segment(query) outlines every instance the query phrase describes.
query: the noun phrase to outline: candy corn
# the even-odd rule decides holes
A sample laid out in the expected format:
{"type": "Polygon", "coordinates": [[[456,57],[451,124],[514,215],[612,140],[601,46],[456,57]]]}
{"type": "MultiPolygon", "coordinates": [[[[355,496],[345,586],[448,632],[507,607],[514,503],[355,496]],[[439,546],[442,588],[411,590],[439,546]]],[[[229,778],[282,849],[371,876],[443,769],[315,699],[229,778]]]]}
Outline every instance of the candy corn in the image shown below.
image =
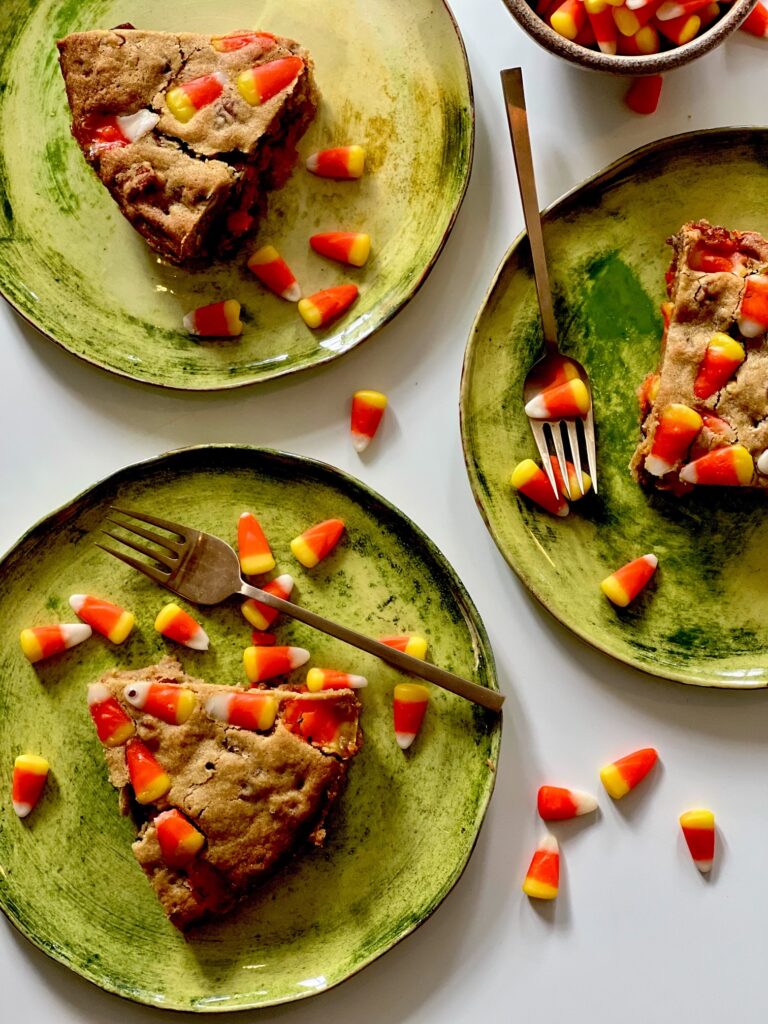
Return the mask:
{"type": "Polygon", "coordinates": [[[239,516],[237,539],[240,564],[242,571],[247,575],[259,575],[270,571],[274,568],[276,563],[265,535],[258,521],[252,513],[244,512],[239,516]]]}
{"type": "Polygon", "coordinates": [[[28,628],[21,631],[20,636],[20,645],[25,656],[32,664],[69,649],[81,643],[92,635],[91,626],[80,623],[72,624],[64,623],[48,626],[43,626],[28,628]]]}
{"type": "Polygon", "coordinates": [[[571,40],[575,40],[586,19],[586,12],[584,7],[583,0],[564,0],[550,17],[550,25],[560,35],[571,40]]]}
{"type": "Polygon", "coordinates": [[[419,731],[426,712],[429,698],[429,691],[424,685],[413,683],[400,683],[395,686],[393,698],[393,710],[395,737],[400,748],[404,750],[410,747],[419,731]]]}
{"type": "Polygon", "coordinates": [[[317,176],[339,179],[358,179],[363,175],[365,162],[366,152],[362,146],[355,145],[324,150],[311,155],[306,162],[306,169],[317,176]]]}
{"type": "Polygon", "coordinates": [[[387,405],[387,396],[378,391],[362,390],[353,394],[351,413],[351,429],[352,443],[355,450],[360,453],[366,449],[377,431],[387,405]]]}
{"type": "Polygon", "coordinates": [[[665,21],[654,18],[654,24],[658,31],[676,45],[684,45],[697,35],[701,26],[701,18],[695,14],[689,15],[685,14],[680,17],[665,21]]]}
{"type": "Polygon", "coordinates": [[[745,352],[741,344],[726,334],[718,332],[710,339],[694,383],[694,393],[697,398],[706,399],[721,389],[745,359],[745,352]]]}
{"type": "Polygon", "coordinates": [[[532,368],[528,379],[530,386],[538,391],[543,391],[549,388],[566,383],[578,377],[578,372],[573,363],[565,360],[551,360],[547,359],[540,365],[532,368]]]}
{"type": "Polygon", "coordinates": [[[708,873],[711,869],[713,864],[715,848],[715,818],[713,812],[705,809],[695,809],[683,813],[679,819],[685,840],[695,864],[701,873],[708,873]]]}
{"type": "Polygon", "coordinates": [[[231,299],[196,308],[183,317],[183,325],[190,334],[201,337],[236,337],[242,334],[243,324],[240,318],[241,305],[237,300],[231,299]]]}
{"type": "Polygon", "coordinates": [[[205,631],[190,614],[185,611],[174,601],[164,606],[156,618],[154,626],[157,631],[168,638],[176,641],[194,650],[207,651],[209,647],[209,639],[205,631]]]}
{"type": "Polygon", "coordinates": [[[625,103],[633,112],[644,115],[651,114],[656,111],[661,93],[663,82],[662,75],[653,75],[635,79],[630,86],[625,96],[625,103]]]}
{"type": "Polygon", "coordinates": [[[241,96],[252,106],[257,106],[265,103],[292,84],[304,68],[304,60],[294,55],[265,63],[242,72],[236,79],[236,85],[241,96]]]}
{"type": "Polygon", "coordinates": [[[564,788],[548,786],[541,786],[538,792],[537,803],[538,814],[545,820],[564,820],[589,813],[597,809],[597,799],[586,792],[564,788]]]}
{"type": "Polygon", "coordinates": [[[662,21],[672,20],[687,14],[691,14],[696,13],[709,5],[710,0],[664,0],[656,10],[656,17],[662,21]]]}
{"type": "Polygon", "coordinates": [[[325,690],[352,689],[359,689],[367,686],[367,679],[362,676],[335,670],[312,667],[308,672],[306,680],[307,689],[311,692],[319,692],[325,690]]]}
{"type": "Polygon", "coordinates": [[[69,600],[70,605],[75,613],[86,623],[113,643],[120,644],[126,640],[135,625],[135,615],[109,602],[87,595],[72,595],[69,600]]]}
{"type": "Polygon", "coordinates": [[[546,474],[531,459],[527,459],[517,465],[513,472],[510,481],[511,485],[537,504],[554,515],[562,517],[567,516],[569,511],[569,505],[560,494],[556,495],[546,474]]]}
{"type": "Polygon", "coordinates": [[[228,693],[216,694],[208,699],[205,706],[206,713],[211,717],[226,724],[254,731],[269,731],[275,723],[279,706],[279,699],[268,691],[261,690],[239,693],[228,693]]]}
{"type": "Polygon", "coordinates": [[[243,662],[248,680],[253,684],[281,675],[287,674],[306,663],[309,659],[310,655],[308,651],[302,648],[281,646],[267,647],[250,646],[244,651],[243,662]]]}
{"type": "Polygon", "coordinates": [[[310,328],[317,329],[325,326],[340,316],[348,309],[358,296],[358,287],[352,284],[347,284],[329,288],[315,293],[299,301],[298,308],[301,317],[310,328]]]}
{"type": "Polygon", "coordinates": [[[713,450],[683,467],[679,473],[680,480],[686,483],[701,485],[734,486],[746,486],[751,483],[754,471],[753,459],[748,450],[741,445],[735,444],[713,450]]]}
{"type": "Polygon", "coordinates": [[[247,261],[247,266],[260,281],[275,294],[289,302],[298,302],[302,296],[301,289],[293,273],[274,247],[270,245],[265,245],[256,250],[247,261]]]}
{"type": "Polygon", "coordinates": [[[768,275],[749,275],[745,281],[745,288],[741,303],[738,320],[738,327],[744,337],[755,338],[765,333],[768,328],[768,275]]]}
{"type": "Polygon", "coordinates": [[[733,272],[736,255],[736,242],[728,237],[716,242],[705,243],[701,239],[689,250],[688,259],[689,268],[696,271],[708,273],[733,272]]]}
{"type": "Polygon", "coordinates": [[[707,28],[719,18],[721,12],[719,3],[714,0],[710,0],[708,4],[697,11],[701,21],[701,27],[700,31],[707,28]]]}
{"type": "MultiPolygon", "coordinates": [[[[618,46],[618,52],[623,55],[632,56],[648,55],[658,53],[661,47],[658,31],[653,25],[646,25],[637,32],[634,36],[628,37],[619,34],[617,42],[618,46]]],[[[635,95],[631,98],[635,101],[640,98],[635,95]]],[[[650,107],[650,102],[642,105],[650,107]]]]}
{"type": "Polygon", "coordinates": [[[538,899],[551,900],[558,896],[559,880],[559,847],[556,838],[547,832],[540,840],[532,859],[522,886],[523,892],[529,897],[538,899]]]}
{"type": "Polygon", "coordinates": [[[172,784],[170,778],[143,742],[136,738],[129,740],[126,749],[126,763],[130,782],[133,788],[136,801],[141,804],[153,803],[168,793],[172,784]]]}
{"type": "Polygon", "coordinates": [[[759,38],[768,38],[768,9],[763,2],[758,2],[744,21],[740,24],[740,29],[759,38]]]}
{"type": "Polygon", "coordinates": [[[408,634],[398,635],[383,636],[379,638],[379,642],[407,654],[420,660],[424,660],[426,656],[427,646],[427,640],[421,636],[408,634]]]}
{"type": "Polygon", "coordinates": [[[568,494],[563,477],[561,473],[558,460],[556,456],[550,456],[550,461],[557,486],[560,493],[564,498],[570,497],[571,501],[576,501],[583,497],[591,488],[592,483],[591,478],[586,472],[582,471],[582,479],[584,487],[582,492],[576,472],[575,467],[571,462],[566,460],[566,468],[570,490],[570,496],[568,494]]]}
{"type": "Polygon", "coordinates": [[[256,630],[253,630],[251,636],[252,644],[255,646],[265,646],[269,647],[275,645],[277,639],[274,633],[256,630]]]}
{"type": "Polygon", "coordinates": [[[340,519],[330,519],[310,527],[299,536],[293,539],[290,544],[291,550],[295,558],[307,568],[313,568],[333,550],[345,529],[345,523],[340,519]]]}
{"type": "Polygon", "coordinates": [[[298,735],[311,744],[346,757],[357,742],[357,712],[355,708],[319,698],[303,698],[286,702],[282,718],[282,723],[288,731],[298,735]]]}
{"type": "Polygon", "coordinates": [[[567,382],[547,389],[539,393],[525,405],[525,413],[529,418],[551,420],[563,418],[570,418],[586,415],[590,407],[590,398],[588,389],[580,378],[575,378],[567,382]]]}
{"type": "Polygon", "coordinates": [[[215,36],[211,38],[211,47],[218,52],[233,52],[253,43],[260,43],[267,49],[274,45],[276,37],[269,32],[253,32],[232,33],[225,36],[215,36]]]}
{"type": "Polygon", "coordinates": [[[657,4],[654,2],[639,9],[631,10],[625,6],[615,7],[612,12],[613,19],[616,27],[621,34],[628,37],[634,37],[653,16],[657,4]]]}
{"type": "Polygon", "coordinates": [[[653,554],[647,554],[625,565],[603,580],[600,585],[602,591],[613,604],[619,607],[626,607],[633,600],[647,584],[655,572],[658,564],[657,556],[653,554]]]}
{"type": "Polygon", "coordinates": [[[14,764],[12,784],[12,802],[15,813],[21,818],[28,816],[38,802],[42,794],[49,771],[49,762],[41,756],[29,754],[23,754],[16,757],[14,764]]]}
{"type": "Polygon", "coordinates": [[[667,406],[662,410],[653,438],[650,454],[646,457],[644,466],[647,472],[660,478],[670,472],[683,460],[691,444],[702,428],[702,419],[699,413],[685,405],[674,403],[667,406]]]}
{"type": "Polygon", "coordinates": [[[763,475],[768,475],[768,448],[762,452],[757,461],[757,468],[759,472],[763,475]]]}
{"type": "Polygon", "coordinates": [[[170,867],[183,868],[189,865],[205,844],[205,837],[175,807],[157,815],[154,820],[158,841],[163,859],[170,867]]]}
{"type": "Polygon", "coordinates": [[[313,250],[321,255],[359,268],[365,264],[370,254],[371,242],[370,236],[364,233],[336,231],[314,235],[310,237],[310,244],[313,250]]]}
{"type": "Polygon", "coordinates": [[[77,138],[89,147],[89,155],[93,156],[103,151],[135,142],[154,129],[159,120],[159,115],[147,109],[142,109],[133,114],[121,116],[94,114],[88,114],[76,128],[77,138]]]}
{"type": "Polygon", "coordinates": [[[600,778],[607,792],[613,799],[617,800],[623,797],[640,783],[650,771],[658,759],[658,752],[653,748],[643,748],[603,767],[600,771],[600,778]]]}
{"type": "Polygon", "coordinates": [[[196,706],[196,698],[193,691],[177,684],[165,684],[147,681],[139,681],[126,686],[123,697],[134,707],[169,724],[176,725],[182,724],[190,718],[196,706]]]}
{"type": "Polygon", "coordinates": [[[87,696],[89,712],[96,727],[98,738],[104,746],[111,747],[121,746],[135,734],[134,722],[104,684],[98,682],[88,685],[87,696]]]}
{"type": "Polygon", "coordinates": [[[226,77],[223,72],[215,72],[210,74],[188,81],[172,88],[166,93],[166,102],[169,109],[175,118],[183,123],[190,121],[197,111],[214,102],[222,93],[227,81],[226,77]]]}
{"type": "MultiPolygon", "coordinates": [[[[277,618],[279,612],[275,609],[258,600],[249,598],[241,604],[241,611],[246,620],[259,631],[267,630],[277,618]]],[[[294,583],[293,578],[288,574],[283,574],[259,588],[268,593],[287,600],[291,595],[294,583]]]]}
{"type": "Polygon", "coordinates": [[[617,53],[617,27],[614,21],[613,8],[606,6],[593,14],[587,7],[587,15],[598,46],[601,52],[613,55],[617,53]]]}

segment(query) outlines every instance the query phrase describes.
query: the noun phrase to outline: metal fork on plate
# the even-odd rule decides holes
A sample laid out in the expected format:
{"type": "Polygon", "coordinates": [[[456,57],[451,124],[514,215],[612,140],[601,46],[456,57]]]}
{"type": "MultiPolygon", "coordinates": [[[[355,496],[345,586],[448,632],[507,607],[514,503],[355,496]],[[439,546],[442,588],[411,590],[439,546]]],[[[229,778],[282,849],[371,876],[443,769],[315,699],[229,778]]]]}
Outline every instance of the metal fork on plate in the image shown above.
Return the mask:
{"type": "Polygon", "coordinates": [[[123,535],[104,529],[105,535],[155,562],[151,564],[102,543],[99,547],[186,600],[200,605],[215,605],[236,594],[255,599],[308,625],[377,657],[403,671],[420,677],[490,710],[499,711],[504,700],[501,694],[426,662],[412,657],[295,604],[246,583],[241,576],[238,554],[226,542],[208,533],[138,511],[113,506],[112,510],[123,518],[107,519],[108,524],[122,529],[123,535]],[[167,532],[162,534],[140,524],[147,524],[167,532]]]}
{"type": "Polygon", "coordinates": [[[526,403],[537,396],[549,382],[578,377],[586,386],[589,397],[589,408],[585,415],[549,420],[529,418],[529,423],[545,470],[556,495],[558,490],[552,466],[545,428],[549,429],[561,475],[567,494],[571,496],[564,443],[563,426],[566,431],[572,460],[579,485],[584,491],[578,425],[581,424],[593,490],[597,493],[596,452],[591,388],[588,375],[581,363],[559,351],[554,313],[534,173],[521,68],[502,70],[501,76],[524,216],[531,251],[534,277],[541,315],[545,354],[529,371],[524,382],[524,399],[526,403]]]}

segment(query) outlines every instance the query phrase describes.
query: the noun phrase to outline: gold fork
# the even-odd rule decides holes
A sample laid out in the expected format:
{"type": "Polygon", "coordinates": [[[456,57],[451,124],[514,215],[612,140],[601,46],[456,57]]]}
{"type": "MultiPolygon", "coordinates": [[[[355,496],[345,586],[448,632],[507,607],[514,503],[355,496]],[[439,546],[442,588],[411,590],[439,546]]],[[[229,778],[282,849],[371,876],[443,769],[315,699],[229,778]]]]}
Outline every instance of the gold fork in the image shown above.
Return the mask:
{"type": "Polygon", "coordinates": [[[111,511],[119,514],[123,519],[110,518],[106,522],[123,530],[128,537],[104,529],[107,536],[155,562],[151,565],[102,543],[97,546],[186,600],[199,605],[215,605],[236,594],[255,599],[312,627],[377,657],[400,670],[427,680],[468,700],[494,711],[499,711],[504,700],[501,694],[426,662],[412,657],[295,604],[248,584],[242,579],[238,556],[231,546],[216,536],[139,511],[112,506],[111,511]],[[149,524],[175,536],[171,537],[146,528],[141,523],[149,524]]]}

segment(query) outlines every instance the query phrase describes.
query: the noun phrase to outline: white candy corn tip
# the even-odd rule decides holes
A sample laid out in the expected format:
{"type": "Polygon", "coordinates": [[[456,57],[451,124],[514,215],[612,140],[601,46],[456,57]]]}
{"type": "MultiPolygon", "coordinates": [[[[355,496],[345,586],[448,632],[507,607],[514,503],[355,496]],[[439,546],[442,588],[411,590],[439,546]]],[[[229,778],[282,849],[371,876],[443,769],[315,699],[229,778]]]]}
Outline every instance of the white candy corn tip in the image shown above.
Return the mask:
{"type": "Polygon", "coordinates": [[[353,449],[359,454],[366,450],[370,443],[371,439],[368,435],[352,432],[351,437],[353,449]]]}
{"type": "Polygon", "coordinates": [[[409,748],[415,739],[415,733],[396,732],[395,735],[397,743],[402,750],[405,750],[409,748]]]}
{"type": "Polygon", "coordinates": [[[287,656],[291,669],[295,669],[305,664],[310,659],[310,652],[305,649],[294,647],[287,647],[287,656]]]}
{"type": "Polygon", "coordinates": [[[348,677],[348,684],[351,689],[360,689],[365,688],[368,684],[367,678],[360,675],[349,674],[348,677]]]}
{"type": "Polygon", "coordinates": [[[319,154],[312,154],[307,158],[306,163],[306,168],[311,172],[316,172],[319,164],[319,154]]]}
{"type": "Polygon", "coordinates": [[[89,625],[82,623],[66,623],[61,625],[61,633],[65,644],[65,648],[69,649],[81,643],[92,636],[92,629],[89,625]]]}
{"type": "Polygon", "coordinates": [[[764,475],[768,475],[768,449],[766,449],[759,457],[757,461],[757,466],[758,472],[764,475]]]}
{"type": "Polygon", "coordinates": [[[744,337],[751,339],[763,335],[766,331],[766,325],[748,318],[739,317],[738,322],[739,330],[744,337]]]}
{"type": "Polygon", "coordinates": [[[656,477],[662,477],[673,470],[673,466],[665,460],[655,455],[649,454],[645,460],[644,467],[647,472],[656,477]]]}
{"type": "Polygon", "coordinates": [[[228,81],[227,77],[225,73],[221,71],[217,71],[213,73],[213,77],[217,79],[222,86],[226,86],[228,81]]]}
{"type": "Polygon", "coordinates": [[[122,135],[131,142],[135,142],[154,129],[160,119],[159,115],[147,109],[142,109],[131,115],[117,116],[117,122],[122,135]]]}
{"type": "Polygon", "coordinates": [[[579,816],[593,812],[598,806],[598,802],[595,796],[584,791],[576,790],[570,790],[570,794],[576,806],[576,815],[579,816]]]}
{"type": "Polygon", "coordinates": [[[281,293],[281,297],[287,301],[292,302],[298,302],[302,297],[302,293],[301,288],[298,282],[295,281],[281,293]]]}
{"type": "Polygon", "coordinates": [[[292,592],[294,584],[294,580],[292,576],[286,573],[279,576],[272,582],[279,588],[281,596],[287,599],[292,592]]]}
{"type": "Polygon", "coordinates": [[[141,681],[130,684],[126,686],[123,692],[123,696],[130,704],[138,709],[142,709],[145,705],[150,688],[152,684],[148,681],[141,681]]]}
{"type": "Polygon", "coordinates": [[[229,718],[229,709],[233,694],[217,694],[212,696],[206,701],[205,710],[210,717],[223,722],[228,722],[229,718]]]}
{"type": "Polygon", "coordinates": [[[673,0],[665,0],[656,11],[655,17],[662,21],[667,21],[681,16],[685,13],[685,9],[681,4],[673,2],[673,0]]]}
{"type": "Polygon", "coordinates": [[[695,865],[699,871],[703,874],[707,874],[711,871],[713,864],[712,858],[707,860],[694,860],[695,865]]]}
{"type": "Polygon", "coordinates": [[[87,595],[83,594],[70,595],[69,603],[73,611],[78,615],[87,598],[87,595]]]}
{"type": "Polygon", "coordinates": [[[559,852],[559,845],[555,836],[551,833],[547,832],[541,838],[536,848],[536,852],[543,852],[555,854],[559,852]]]}
{"type": "Polygon", "coordinates": [[[103,683],[97,682],[89,685],[87,692],[87,701],[89,707],[101,703],[109,698],[111,694],[107,687],[103,683]]]}
{"type": "Polygon", "coordinates": [[[529,418],[540,419],[546,419],[550,418],[546,401],[542,393],[538,394],[525,405],[524,412],[529,418]]]}
{"type": "Polygon", "coordinates": [[[654,554],[650,553],[640,557],[646,562],[646,563],[654,569],[656,569],[658,565],[658,557],[654,554]]]}
{"type": "Polygon", "coordinates": [[[188,333],[195,335],[198,333],[196,327],[196,310],[192,310],[183,317],[183,326],[188,333]]]}
{"type": "Polygon", "coordinates": [[[695,463],[689,463],[680,469],[679,477],[681,481],[692,484],[696,483],[698,479],[698,472],[695,463]]]}
{"type": "Polygon", "coordinates": [[[196,633],[185,642],[185,646],[196,651],[208,651],[210,643],[209,638],[203,627],[198,625],[198,629],[196,633]]]}
{"type": "Polygon", "coordinates": [[[32,805],[28,803],[13,801],[13,809],[19,818],[24,818],[28,816],[32,809],[32,805]]]}

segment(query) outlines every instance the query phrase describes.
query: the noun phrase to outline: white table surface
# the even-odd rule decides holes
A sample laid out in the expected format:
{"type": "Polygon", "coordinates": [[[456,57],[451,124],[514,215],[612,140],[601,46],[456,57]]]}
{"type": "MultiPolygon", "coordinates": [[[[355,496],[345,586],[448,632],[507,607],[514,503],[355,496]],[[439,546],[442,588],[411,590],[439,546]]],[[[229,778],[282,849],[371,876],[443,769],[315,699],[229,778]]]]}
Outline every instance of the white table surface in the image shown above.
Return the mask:
{"type": "MultiPolygon", "coordinates": [[[[425,529],[452,562],[479,607],[494,646],[501,686],[507,697],[497,788],[475,852],[460,883],[428,922],[393,950],[344,985],[299,1004],[248,1014],[248,1019],[306,1024],[346,1021],[407,1024],[561,1020],[664,1024],[675,1020],[763,1022],[768,1008],[765,980],[765,910],[768,897],[765,748],[768,725],[768,693],[708,691],[660,681],[618,665],[570,636],[529,597],[488,536],[469,490],[461,453],[457,406],[462,355],[472,321],[499,261],[522,225],[498,77],[501,67],[524,66],[542,206],[622,154],[651,140],[690,129],[764,123],[767,48],[742,33],[697,64],[668,76],[658,114],[643,119],[626,111],[621,101],[626,83],[572,68],[541,50],[523,34],[498,0],[454,0],[473,71],[477,111],[476,156],[469,192],[452,236],[435,270],[416,298],[380,335],[330,367],[263,388],[218,395],[177,395],[124,382],[81,363],[41,337],[0,304],[3,369],[0,380],[0,549],[5,550],[35,520],[118,467],[169,449],[194,443],[236,441],[277,447],[326,460],[358,476],[395,503],[425,529]],[[597,770],[604,761],[649,743],[659,749],[663,764],[645,786],[616,806],[602,792],[600,818],[560,827],[563,855],[560,896],[553,905],[535,906],[520,893],[520,884],[541,827],[535,813],[535,789],[545,781],[598,790],[597,770]],[[698,876],[683,845],[676,819],[682,809],[702,804],[715,809],[721,830],[718,863],[709,881],[698,876]],[[363,461],[350,449],[344,412],[350,393],[361,386],[383,389],[392,401],[379,437],[363,461]]],[[[129,1004],[104,993],[40,954],[0,916],[0,1021],[46,1024],[148,1024],[183,1017],[129,1004]]]]}

